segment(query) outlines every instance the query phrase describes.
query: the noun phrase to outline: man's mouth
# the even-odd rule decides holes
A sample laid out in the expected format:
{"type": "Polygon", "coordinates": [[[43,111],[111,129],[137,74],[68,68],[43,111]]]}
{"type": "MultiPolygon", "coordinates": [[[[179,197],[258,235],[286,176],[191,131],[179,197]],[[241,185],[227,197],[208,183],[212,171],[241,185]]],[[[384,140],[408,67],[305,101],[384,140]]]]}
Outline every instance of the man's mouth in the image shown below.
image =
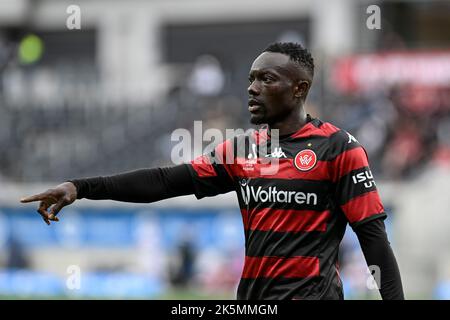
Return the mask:
{"type": "Polygon", "coordinates": [[[257,112],[263,105],[262,103],[255,99],[250,99],[248,103],[248,108],[249,112],[257,112]]]}
{"type": "Polygon", "coordinates": [[[260,105],[250,105],[248,108],[249,112],[255,112],[259,110],[260,109],[260,105]]]}

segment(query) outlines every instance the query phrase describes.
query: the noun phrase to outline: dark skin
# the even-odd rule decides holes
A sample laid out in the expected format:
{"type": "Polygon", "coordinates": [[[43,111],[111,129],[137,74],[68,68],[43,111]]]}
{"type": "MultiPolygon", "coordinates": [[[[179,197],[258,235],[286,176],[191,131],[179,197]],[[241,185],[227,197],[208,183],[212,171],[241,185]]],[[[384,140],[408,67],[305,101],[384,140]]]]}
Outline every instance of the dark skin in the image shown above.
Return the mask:
{"type": "Polygon", "coordinates": [[[40,201],[37,211],[42,217],[44,221],[47,225],[50,225],[50,221],[59,221],[58,217],[56,216],[62,208],[74,202],[77,198],[77,192],[76,188],[74,184],[70,182],[66,182],[57,186],[42,193],[38,194],[28,197],[22,198],[20,201],[23,203],[33,202],[36,201],[40,201]]]}
{"type": "Polygon", "coordinates": [[[299,65],[290,60],[289,56],[280,53],[264,52],[257,58],[252,65],[249,75],[250,86],[248,87],[249,99],[249,110],[251,114],[250,122],[254,124],[260,124],[267,123],[270,129],[279,129],[279,135],[285,135],[293,133],[299,130],[306,122],[306,115],[303,105],[311,83],[311,79],[301,70],[299,65]]]}
{"type": "MultiPolygon", "coordinates": [[[[310,87],[312,79],[295,62],[291,61],[289,56],[281,53],[264,52],[256,58],[251,67],[249,75],[250,84],[248,88],[249,98],[249,111],[251,115],[250,122],[254,124],[268,124],[270,129],[278,129],[281,136],[297,132],[306,122],[306,115],[303,105],[310,87]]],[[[42,193],[20,199],[22,203],[40,201],[37,211],[49,226],[51,221],[59,221],[57,215],[62,208],[73,203],[77,198],[77,191],[75,185],[70,182],[66,182],[42,193]]]]}

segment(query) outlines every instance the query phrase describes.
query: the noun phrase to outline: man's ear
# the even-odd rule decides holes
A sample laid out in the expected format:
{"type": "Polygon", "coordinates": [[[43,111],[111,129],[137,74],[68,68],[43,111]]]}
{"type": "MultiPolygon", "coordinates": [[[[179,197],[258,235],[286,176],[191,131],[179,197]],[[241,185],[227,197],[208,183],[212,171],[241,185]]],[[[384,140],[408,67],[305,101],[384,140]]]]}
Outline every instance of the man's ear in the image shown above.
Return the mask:
{"type": "Polygon", "coordinates": [[[300,80],[296,85],[294,94],[296,98],[300,98],[305,99],[310,87],[310,83],[308,81],[304,80],[300,80]]]}

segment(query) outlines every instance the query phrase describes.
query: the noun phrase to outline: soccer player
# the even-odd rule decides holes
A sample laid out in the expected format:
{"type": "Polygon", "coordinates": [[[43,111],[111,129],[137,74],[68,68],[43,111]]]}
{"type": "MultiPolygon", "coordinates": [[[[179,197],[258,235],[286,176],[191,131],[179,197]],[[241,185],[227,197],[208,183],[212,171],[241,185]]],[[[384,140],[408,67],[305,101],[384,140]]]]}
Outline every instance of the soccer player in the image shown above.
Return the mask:
{"type": "Polygon", "coordinates": [[[348,222],[356,233],[367,263],[379,270],[379,291],[383,299],[405,299],[398,266],[386,234],[384,222],[386,215],[370,170],[366,152],[354,137],[345,131],[305,113],[304,103],[313,80],[314,64],[310,53],[298,43],[275,43],[270,45],[254,60],[249,74],[248,105],[251,124],[267,124],[267,129],[239,135],[220,144],[211,152],[188,163],[169,167],[142,169],[110,176],[71,180],[39,194],[20,200],[24,202],[41,201],[38,210],[45,222],[59,221],[57,214],[64,207],[79,199],[108,199],[130,202],[152,202],[177,196],[192,194],[200,198],[236,191],[242,215],[245,235],[245,262],[237,294],[237,299],[343,299],[343,290],[339,273],[338,256],[339,246],[348,222]],[[272,153],[260,154],[261,149],[270,150],[273,129],[277,129],[279,134],[278,145],[272,153]],[[269,164],[261,160],[272,157],[277,160],[278,169],[270,174],[262,174],[269,164]],[[232,154],[232,162],[226,157],[232,154]]]}

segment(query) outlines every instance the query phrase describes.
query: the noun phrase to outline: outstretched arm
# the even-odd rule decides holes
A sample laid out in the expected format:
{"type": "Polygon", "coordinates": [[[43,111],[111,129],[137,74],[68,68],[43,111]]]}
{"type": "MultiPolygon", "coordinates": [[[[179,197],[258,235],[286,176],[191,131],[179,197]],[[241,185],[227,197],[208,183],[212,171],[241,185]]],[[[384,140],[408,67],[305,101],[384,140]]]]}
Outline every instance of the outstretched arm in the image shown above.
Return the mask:
{"type": "Polygon", "coordinates": [[[38,211],[48,225],[52,221],[59,221],[56,216],[61,209],[79,199],[84,198],[96,200],[107,199],[128,202],[148,203],[183,195],[194,194],[198,199],[228,192],[234,189],[233,180],[226,168],[225,156],[227,145],[230,150],[233,148],[230,139],[217,146],[211,153],[199,157],[189,163],[168,167],[137,170],[110,176],[71,180],[39,194],[21,199],[21,203],[40,201],[38,211]]]}
{"type": "Polygon", "coordinates": [[[146,203],[153,202],[173,197],[191,194],[194,194],[194,188],[187,164],[177,165],[177,166],[161,168],[143,169],[128,172],[111,176],[69,180],[76,186],[77,192],[77,199],[85,198],[95,200],[107,199],[128,202],[146,203]]]}
{"type": "Polygon", "coordinates": [[[21,199],[22,203],[40,201],[38,211],[48,225],[52,221],[60,221],[56,216],[62,208],[72,203],[77,199],[85,198],[94,200],[107,199],[128,202],[153,202],[177,196],[185,195],[194,193],[194,185],[188,168],[189,164],[184,164],[165,168],[142,169],[110,176],[70,180],[42,193],[21,199]]]}
{"type": "Polygon", "coordinates": [[[377,283],[383,300],[404,300],[404,294],[399,269],[392,249],[388,240],[383,219],[378,218],[365,223],[355,228],[355,230],[368,266],[378,266],[380,270],[380,283],[377,283]]]}

